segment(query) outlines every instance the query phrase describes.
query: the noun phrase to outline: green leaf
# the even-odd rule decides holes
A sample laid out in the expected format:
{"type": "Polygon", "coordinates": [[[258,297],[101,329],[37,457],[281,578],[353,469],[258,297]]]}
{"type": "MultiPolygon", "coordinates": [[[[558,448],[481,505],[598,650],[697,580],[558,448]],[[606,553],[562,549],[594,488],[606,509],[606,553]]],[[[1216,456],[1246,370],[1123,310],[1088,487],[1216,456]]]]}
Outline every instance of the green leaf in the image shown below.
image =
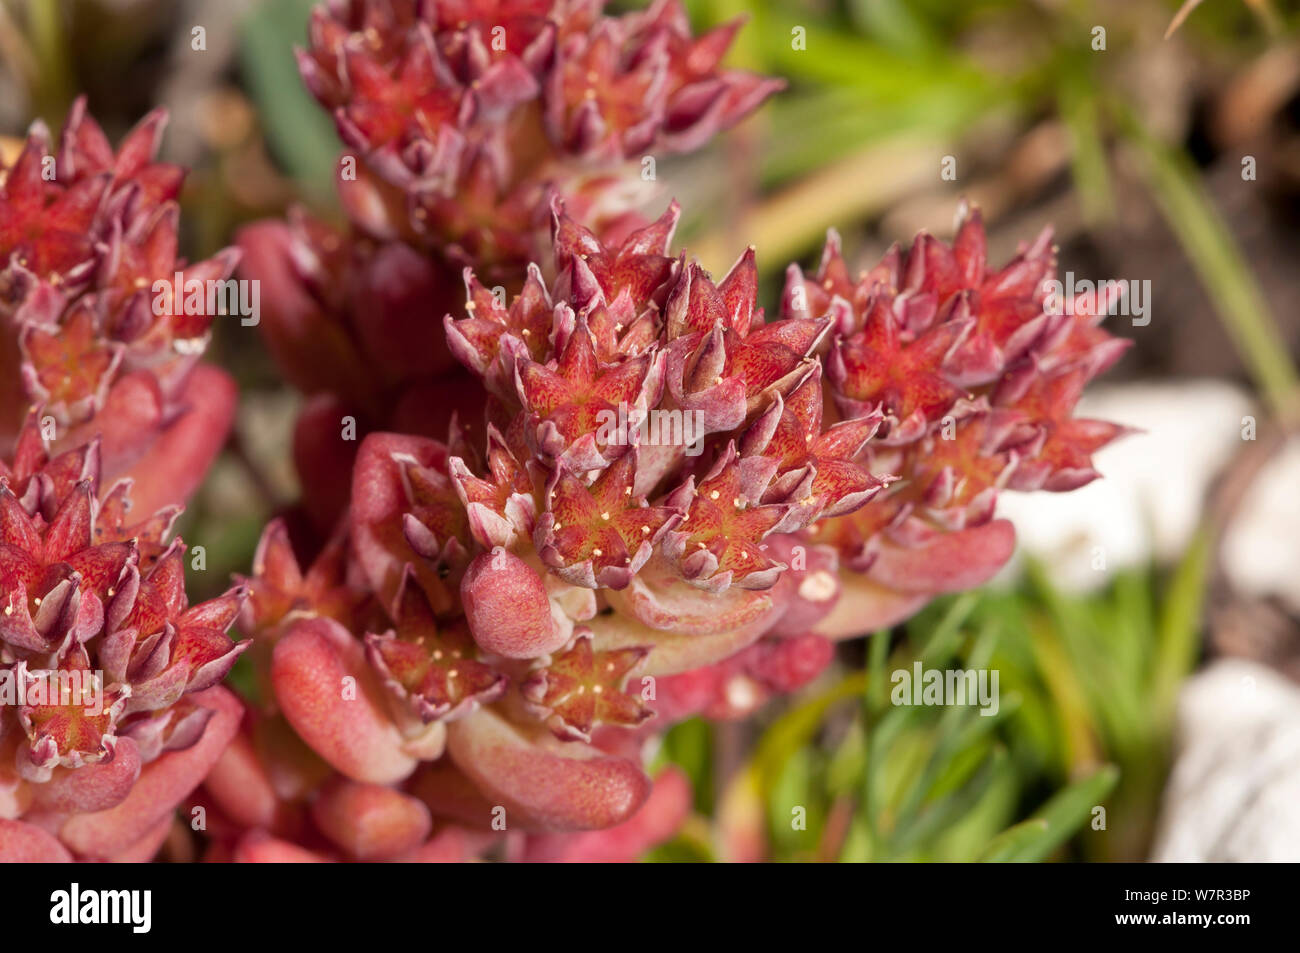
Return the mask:
{"type": "Polygon", "coordinates": [[[811,852],[819,841],[825,818],[820,791],[814,781],[814,751],[810,748],[801,748],[785,761],[780,772],[767,791],[768,815],[771,820],[771,832],[776,845],[790,851],[811,852]],[[792,823],[793,811],[796,807],[803,810],[805,825],[804,829],[796,829],[792,823]]]}
{"type": "MultiPolygon", "coordinates": [[[[1096,94],[1095,78],[1077,68],[1068,71],[1058,91],[1058,105],[1071,142],[1071,166],[1085,220],[1092,225],[1108,222],[1114,215],[1114,202],[1101,126],[1101,115],[1096,94]]],[[[1089,61],[1074,59],[1072,63],[1089,61]]]]}
{"type": "Polygon", "coordinates": [[[670,762],[681,768],[687,775],[691,783],[697,810],[706,811],[712,803],[714,795],[713,744],[713,726],[703,719],[696,717],[680,722],[667,731],[652,768],[656,770],[664,763],[670,762]]]}
{"type": "Polygon", "coordinates": [[[928,805],[917,816],[914,822],[899,831],[891,846],[899,853],[905,853],[934,837],[975,810],[1007,763],[1007,751],[999,745],[982,762],[977,773],[964,785],[951,794],[928,805]]]}
{"type": "Polygon", "coordinates": [[[939,739],[923,771],[900,805],[897,814],[897,825],[901,830],[927,801],[956,788],[973,767],[969,754],[990,736],[998,725],[1012,715],[1020,706],[1020,698],[1013,696],[1000,699],[999,711],[991,716],[980,714],[975,708],[951,707],[946,709],[941,717],[938,730],[939,739]]]}
{"type": "Polygon", "coordinates": [[[1175,569],[1159,616],[1151,693],[1157,720],[1164,727],[1171,719],[1179,685],[1194,666],[1200,645],[1201,621],[1206,592],[1206,581],[1212,550],[1212,533],[1203,526],[1197,533],[1175,569]]]}
{"type": "Polygon", "coordinates": [[[717,860],[708,841],[689,832],[681,833],[675,838],[648,851],[640,860],[645,863],[711,863],[717,860]]]}
{"type": "Polygon", "coordinates": [[[886,670],[890,642],[888,630],[875,632],[868,640],[867,702],[872,713],[884,709],[888,693],[889,674],[886,670]]]}
{"type": "Polygon", "coordinates": [[[905,0],[851,0],[849,7],[850,14],[865,32],[892,48],[917,53],[925,52],[934,48],[937,40],[922,17],[917,14],[905,0]]]}
{"type": "Polygon", "coordinates": [[[866,682],[865,672],[858,672],[785,712],[770,725],[759,740],[750,766],[756,774],[759,790],[769,790],[781,774],[787,761],[803,749],[821,728],[829,709],[838,704],[863,694],[866,682]]]}
{"type": "Polygon", "coordinates": [[[259,109],[263,133],[272,152],[304,190],[319,199],[328,199],[333,193],[333,177],[340,144],[329,116],[306,91],[298,74],[292,48],[306,42],[306,26],[315,0],[279,0],[256,5],[242,24],[240,62],[252,96],[259,109]]]}
{"type": "Polygon", "coordinates": [[[838,860],[842,863],[864,863],[873,859],[873,842],[870,828],[860,813],[854,817],[849,827],[848,833],[842,846],[838,860]]]}
{"type": "Polygon", "coordinates": [[[1087,778],[1072,785],[1054,796],[1031,818],[1006,830],[992,840],[980,857],[981,862],[1033,862],[1043,860],[1089,819],[1092,811],[1113,789],[1119,778],[1119,771],[1114,765],[1106,765],[1087,778]]]}
{"type": "Polygon", "coordinates": [[[979,592],[968,592],[956,598],[920,649],[919,658],[925,668],[940,668],[952,659],[963,636],[961,629],[964,623],[969,619],[979,602],[980,596],[979,592]]]}
{"type": "Polygon", "coordinates": [[[59,128],[72,101],[76,81],[73,74],[66,21],[67,7],[53,0],[40,0],[27,4],[28,38],[37,68],[35,75],[31,76],[35,108],[51,128],[59,128]]]}
{"type": "Polygon", "coordinates": [[[1123,112],[1129,140],[1135,147],[1146,183],[1169,226],[1186,252],[1216,307],[1225,328],[1258,385],[1275,410],[1288,413],[1297,384],[1297,372],[1289,357],[1290,351],[1278,329],[1265,298],[1235,242],[1204,189],[1186,156],[1156,140],[1130,111],[1123,112]]]}

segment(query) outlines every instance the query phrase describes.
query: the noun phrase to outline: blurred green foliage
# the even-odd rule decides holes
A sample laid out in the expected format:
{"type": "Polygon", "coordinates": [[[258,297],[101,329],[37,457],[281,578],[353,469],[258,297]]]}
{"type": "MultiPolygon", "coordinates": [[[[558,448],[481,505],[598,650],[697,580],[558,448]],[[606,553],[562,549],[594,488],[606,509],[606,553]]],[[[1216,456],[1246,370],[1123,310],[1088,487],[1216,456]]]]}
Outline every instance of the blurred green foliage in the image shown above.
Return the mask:
{"type": "MultiPolygon", "coordinates": [[[[899,630],[870,637],[865,667],[802,699],[769,722],[736,777],[719,778],[719,727],[694,719],[670,731],[660,758],[680,765],[694,782],[697,818],[680,837],[651,854],[654,861],[725,859],[736,828],[757,823],[769,858],[777,860],[1137,860],[1146,856],[1166,770],[1173,708],[1178,686],[1197,661],[1208,531],[1171,573],[1128,570],[1097,594],[1075,597],[1056,591],[1033,566],[1020,586],[940,600],[899,630]],[[997,715],[983,718],[974,708],[894,706],[889,699],[889,675],[919,659],[928,668],[997,669],[1002,698],[997,715]],[[792,825],[793,809],[802,808],[804,828],[792,825]]],[[[1000,124],[1017,134],[1046,119],[1060,120],[1069,140],[1069,171],[1084,223],[1101,234],[1115,221],[1117,156],[1133,155],[1140,181],[1187,254],[1264,394],[1282,407],[1296,380],[1262,294],[1180,142],[1163,140],[1135,105],[1121,65],[1154,41],[1149,22],[1126,16],[1125,4],[998,0],[685,0],[700,27],[748,16],[730,57],[736,65],[784,77],[791,87],[766,108],[757,143],[747,144],[761,194],[742,198],[745,240],[756,242],[768,270],[813,251],[826,228],[863,226],[914,185],[903,168],[907,161],[938,161],[926,148],[953,148],[981,125],[1000,124]],[[1093,26],[1107,25],[1106,51],[1092,50],[1093,26]]],[[[241,65],[272,150],[308,196],[324,198],[337,148],[328,122],[296,82],[287,47],[299,41],[309,0],[260,6],[245,26],[241,65]]],[[[1267,45],[1267,32],[1244,3],[1203,4],[1183,28],[1191,43],[1244,59],[1267,45]]],[[[707,211],[729,251],[739,229],[707,211]]],[[[1299,16],[1293,9],[1276,22],[1290,32],[1299,16]]]]}
{"type": "MultiPolygon", "coordinates": [[[[1128,151],[1138,155],[1142,181],[1190,260],[1262,393],[1278,409],[1286,407],[1297,380],[1268,306],[1237,245],[1206,196],[1180,143],[1163,142],[1134,106],[1133,61],[1164,40],[1150,8],[1075,0],[1050,5],[1011,0],[827,0],[820,2],[785,0],[686,0],[697,21],[712,24],[746,12],[753,22],[741,34],[740,64],[786,78],[791,87],[769,105],[768,132],[756,156],[762,183],[777,190],[791,181],[793,201],[769,200],[744,218],[742,231],[761,249],[760,266],[770,270],[814,251],[828,227],[851,228],[853,215],[870,216],[881,210],[893,190],[899,198],[915,188],[914,164],[928,162],[937,171],[941,154],[931,143],[956,144],[979,125],[997,121],[1021,129],[1051,116],[1060,119],[1070,139],[1070,170],[1084,221],[1098,228],[1114,219],[1113,157],[1128,151]],[[918,151],[882,168],[870,160],[882,150],[918,142],[918,151]],[[853,156],[861,156],[861,200],[846,194],[846,181],[853,181],[853,156]],[[1105,28],[1104,49],[1095,48],[1097,28],[1105,28]]],[[[1183,26],[1192,44],[1207,43],[1217,56],[1248,56],[1267,47],[1270,30],[1295,32],[1300,10],[1267,19],[1268,31],[1245,3],[1202,4],[1183,26]]],[[[701,240],[706,260],[722,260],[731,241],[707,235],[701,240]]],[[[1169,19],[1181,4],[1167,2],[1169,19]]]]}
{"type": "MultiPolygon", "coordinates": [[[[736,832],[755,831],[774,860],[1136,860],[1145,857],[1166,769],[1173,708],[1179,685],[1198,660],[1204,580],[1211,539],[1207,530],[1172,571],[1127,571],[1092,596],[1061,594],[1032,566],[1020,586],[942,599],[901,628],[869,637],[863,666],[773,712],[735,776],[720,776],[720,733],[731,729],[692,719],[669,731],[660,758],[680,765],[694,782],[696,818],[681,836],[653,853],[653,860],[710,860],[728,857],[736,832]],[[927,668],[996,668],[1002,697],[996,717],[982,717],[974,708],[894,706],[889,675],[919,659],[927,668]],[[803,808],[806,827],[791,826],[793,809],[803,808]],[[1106,808],[1105,829],[1094,829],[1098,806],[1106,808]]],[[[937,144],[949,149],[981,126],[1001,124],[1016,134],[1045,119],[1058,119],[1068,133],[1070,178],[1085,223],[1101,235],[1114,219],[1120,156],[1134,156],[1138,178],[1186,254],[1263,393],[1280,409],[1294,391],[1296,376],[1246,260],[1217,212],[1183,144],[1150,127],[1122,66],[1162,40],[1149,29],[1151,5],[1070,0],[684,0],[698,26],[748,15],[731,58],[736,65],[784,77],[791,87],[768,106],[755,141],[727,138],[718,148],[748,148],[761,194],[742,197],[744,229],[708,208],[704,212],[728,254],[752,240],[769,271],[814,251],[826,227],[866,227],[913,184],[898,153],[938,169],[937,144]],[[1094,54],[1089,42],[1098,21],[1108,28],[1106,52],[1094,54]]],[[[303,41],[311,0],[273,0],[253,5],[241,31],[239,73],[270,151],[304,197],[321,204],[330,202],[338,143],[328,116],[309,98],[297,76],[290,47],[303,41]]],[[[50,0],[0,0],[14,29],[7,40],[20,53],[33,111],[57,126],[74,91],[87,85],[71,21],[87,4],[50,0]]],[[[1201,4],[1182,28],[1182,41],[1221,62],[1244,62],[1270,45],[1270,30],[1294,36],[1300,9],[1292,2],[1266,22],[1237,0],[1201,4]]],[[[200,497],[185,518],[184,535],[206,543],[208,568],[194,588],[208,596],[224,587],[228,571],[246,571],[265,513],[252,506],[239,518],[200,497]]],[[[1161,0],[1162,19],[1172,18],[1181,0],[1161,0]]],[[[203,204],[219,205],[222,195],[204,193],[203,204]]]]}
{"type": "Polygon", "coordinates": [[[240,65],[246,84],[262,118],[262,130],[271,151],[307,195],[319,201],[329,201],[333,196],[335,167],[341,149],[331,117],[310,95],[301,81],[293,52],[294,47],[306,47],[308,18],[316,0],[278,0],[256,6],[242,23],[240,65]]]}
{"type": "MultiPolygon", "coordinates": [[[[1059,108],[1085,136],[1091,100],[1118,92],[1115,63],[1138,46],[1162,39],[1139,33],[1129,5],[1071,0],[1049,4],[1010,0],[723,0],[683,0],[697,23],[711,25],[745,15],[751,22],[739,35],[734,63],[787,78],[792,88],[771,104],[771,126],[778,131],[762,157],[768,181],[798,176],[877,139],[915,128],[952,135],[1001,110],[1021,117],[1059,108]],[[1092,29],[1099,24],[1108,28],[1106,56],[1092,56],[1092,29]],[[796,29],[803,31],[801,44],[794,43],[796,29]]],[[[1213,40],[1214,46],[1256,50],[1267,39],[1245,3],[1226,2],[1201,6],[1182,29],[1213,40]]],[[[1300,11],[1291,8],[1280,23],[1291,29],[1300,18],[1300,11]]],[[[1172,18],[1181,0],[1166,0],[1164,22],[1172,18]]]]}
{"type": "Polygon", "coordinates": [[[691,829],[652,859],[727,858],[730,842],[752,817],[761,817],[761,836],[771,860],[920,861],[1138,860],[1146,856],[1167,766],[1176,688],[1198,660],[1201,609],[1210,538],[1202,533],[1180,564],[1168,575],[1152,569],[1122,572],[1095,595],[1068,595],[1053,588],[1040,568],[1031,566],[1022,585],[940,599],[894,632],[878,632],[868,639],[866,665],[794,704],[766,725],[748,760],[721,798],[713,795],[713,734],[720,730],[696,719],[669,732],[661,757],[682,767],[697,785],[697,808],[707,819],[710,837],[691,829]],[[999,705],[990,716],[974,705],[922,706],[892,702],[893,672],[910,671],[917,660],[926,668],[998,671],[999,705]]]}

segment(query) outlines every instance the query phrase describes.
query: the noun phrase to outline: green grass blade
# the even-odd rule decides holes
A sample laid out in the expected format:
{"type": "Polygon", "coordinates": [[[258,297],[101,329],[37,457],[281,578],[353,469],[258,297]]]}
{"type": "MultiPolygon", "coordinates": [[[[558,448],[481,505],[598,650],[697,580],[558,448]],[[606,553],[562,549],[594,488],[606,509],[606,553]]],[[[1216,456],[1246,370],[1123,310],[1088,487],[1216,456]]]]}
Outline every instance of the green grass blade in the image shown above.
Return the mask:
{"type": "Polygon", "coordinates": [[[1042,860],[1063,843],[1091,816],[1092,811],[1113,789],[1119,778],[1119,770],[1109,765],[1055,795],[1031,818],[1006,830],[990,843],[979,859],[984,862],[1033,862],[1042,860]]]}
{"type": "Polygon", "coordinates": [[[1170,228],[1186,252],[1211,298],[1227,331],[1261,391],[1276,411],[1289,413],[1297,383],[1297,372],[1289,357],[1288,348],[1277,327],[1265,299],[1232,236],[1200,184],[1187,157],[1157,141],[1135,118],[1128,114],[1126,125],[1129,140],[1136,150],[1147,185],[1170,228]]]}
{"type": "Polygon", "coordinates": [[[1200,645],[1201,619],[1206,593],[1206,581],[1212,549],[1212,532],[1203,527],[1194,537],[1187,551],[1175,569],[1159,616],[1151,695],[1157,724],[1166,728],[1171,719],[1178,688],[1195,663],[1200,645]]]}

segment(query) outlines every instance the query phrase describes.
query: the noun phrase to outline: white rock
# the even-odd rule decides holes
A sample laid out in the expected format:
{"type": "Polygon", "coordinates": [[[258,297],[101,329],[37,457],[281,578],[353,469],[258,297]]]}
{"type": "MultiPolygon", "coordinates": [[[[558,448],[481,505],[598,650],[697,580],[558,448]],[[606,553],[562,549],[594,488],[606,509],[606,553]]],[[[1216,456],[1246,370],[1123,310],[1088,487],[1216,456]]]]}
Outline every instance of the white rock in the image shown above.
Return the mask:
{"type": "Polygon", "coordinates": [[[1163,862],[1300,862],[1300,688],[1270,669],[1249,661],[1229,659],[1216,662],[1185,684],[1179,699],[1176,733],[1177,755],[1167,787],[1152,860],[1163,862]]]}
{"type": "MultiPolygon", "coordinates": [[[[1253,412],[1250,400],[1241,389],[1215,380],[1171,383],[1114,385],[1090,391],[1079,404],[1078,416],[1112,420],[1144,431],[1120,439],[1094,456],[1101,479],[1070,493],[1003,493],[997,512],[1016,524],[1020,552],[1042,559],[1053,582],[1067,591],[1086,591],[1102,585],[1116,569],[1149,562],[1174,560],[1183,552],[1199,521],[1210,483],[1242,444],[1242,418],[1253,412]]],[[[1002,578],[1013,578],[1019,569],[1014,561],[1002,578]]]]}
{"type": "Polygon", "coordinates": [[[1223,540],[1224,570],[1229,581],[1238,592],[1254,596],[1276,595],[1294,611],[1300,612],[1300,502],[1295,489],[1300,485],[1300,439],[1291,439],[1276,456],[1267,463],[1257,476],[1223,540]]]}

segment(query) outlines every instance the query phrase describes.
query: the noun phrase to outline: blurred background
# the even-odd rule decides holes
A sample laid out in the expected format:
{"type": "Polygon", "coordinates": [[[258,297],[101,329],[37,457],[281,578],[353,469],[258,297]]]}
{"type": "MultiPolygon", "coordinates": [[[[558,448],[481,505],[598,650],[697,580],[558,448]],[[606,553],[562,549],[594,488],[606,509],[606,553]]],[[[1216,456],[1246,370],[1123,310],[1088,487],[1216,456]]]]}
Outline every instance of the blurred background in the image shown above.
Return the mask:
{"type": "MultiPolygon", "coordinates": [[[[1134,345],[1080,410],[1142,429],[1097,456],[1105,479],[1071,495],[1006,496],[1002,511],[1017,522],[1023,554],[987,589],[938,602],[904,626],[844,645],[826,678],[741,725],[692,720],[671,730],[658,756],[681,765],[696,785],[696,816],[653,860],[1300,860],[1300,441],[1296,441],[1300,307],[1300,3],[1262,0],[685,0],[698,28],[746,15],[732,63],[786,78],[790,89],[707,151],[658,166],[662,202],[675,195],[691,211],[678,239],[718,274],[750,243],[756,244],[770,311],[790,260],[814,266],[828,227],[839,229],[850,263],[867,262],[924,228],[948,239],[960,198],[979,204],[989,225],[991,261],[1000,262],[1050,224],[1060,248],[1060,269],[1081,279],[1150,281],[1149,323],[1114,316],[1110,329],[1134,345]],[[1000,710],[892,706],[890,674],[919,660],[928,668],[997,669],[1000,710]]],[[[331,122],[301,88],[291,50],[304,39],[310,0],[0,0],[0,149],[10,154],[33,119],[57,128],[77,91],[114,139],[156,104],[172,110],[164,158],[192,166],[181,219],[192,260],[228,244],[237,225],[302,204],[335,218],[331,171],[339,147],[331,122]],[[194,27],[203,26],[205,50],[193,50],[194,27]]],[[[256,337],[222,325],[211,355],[238,376],[243,392],[238,433],[181,528],[209,552],[196,597],[221,592],[231,571],[246,571],[263,522],[297,494],[286,448],[298,397],[280,384],[256,337]]]]}

